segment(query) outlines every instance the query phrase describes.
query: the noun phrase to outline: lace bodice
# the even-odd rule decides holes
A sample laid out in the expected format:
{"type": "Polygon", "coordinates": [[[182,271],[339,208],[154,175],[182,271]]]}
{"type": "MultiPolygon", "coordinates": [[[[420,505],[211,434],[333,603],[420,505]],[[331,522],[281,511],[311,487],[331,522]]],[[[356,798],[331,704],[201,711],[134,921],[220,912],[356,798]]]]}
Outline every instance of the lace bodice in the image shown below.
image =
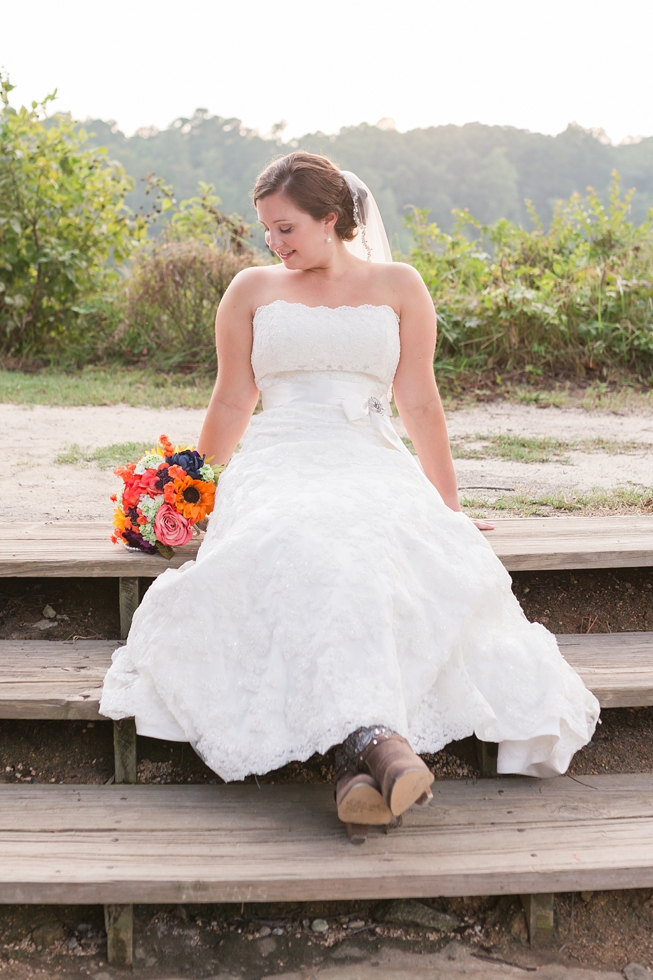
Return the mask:
{"type": "Polygon", "coordinates": [[[398,317],[391,307],[373,305],[330,307],[309,307],[303,304],[277,300],[258,309],[254,317],[254,339],[251,359],[257,385],[262,390],[278,383],[313,376],[361,381],[373,376],[387,388],[392,383],[399,359],[400,350],[398,317]]]}

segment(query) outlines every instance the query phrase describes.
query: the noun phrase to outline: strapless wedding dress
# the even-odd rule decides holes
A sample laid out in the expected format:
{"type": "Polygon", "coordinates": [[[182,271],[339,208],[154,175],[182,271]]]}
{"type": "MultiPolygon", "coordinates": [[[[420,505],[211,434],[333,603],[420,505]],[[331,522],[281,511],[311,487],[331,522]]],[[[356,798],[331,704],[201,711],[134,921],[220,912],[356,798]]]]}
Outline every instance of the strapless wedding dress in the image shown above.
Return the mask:
{"type": "Polygon", "coordinates": [[[559,652],[555,639],[541,624],[529,624],[512,592],[510,578],[485,538],[465,515],[451,511],[395,434],[387,414],[387,396],[400,356],[397,314],[387,306],[312,308],[279,300],[260,308],[255,315],[252,365],[264,402],[220,481],[214,511],[196,560],[163,572],[152,585],[135,614],[127,643],[116,651],[104,685],[101,713],[111,718],[135,716],[139,734],[189,742],[212,769],[227,781],[264,772],[327,750],[361,726],[382,724],[407,737],[417,752],[433,752],[474,732],[483,740],[500,743],[498,770],[546,777],[565,771],[574,752],[590,739],[599,715],[599,704],[559,652]]]}

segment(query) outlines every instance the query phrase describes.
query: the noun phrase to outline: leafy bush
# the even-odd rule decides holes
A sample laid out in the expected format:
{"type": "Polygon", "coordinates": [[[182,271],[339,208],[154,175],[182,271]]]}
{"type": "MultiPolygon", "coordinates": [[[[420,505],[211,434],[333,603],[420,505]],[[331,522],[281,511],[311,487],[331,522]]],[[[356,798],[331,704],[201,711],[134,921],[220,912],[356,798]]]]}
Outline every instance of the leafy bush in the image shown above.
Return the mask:
{"type": "Polygon", "coordinates": [[[68,116],[46,117],[47,106],[54,96],[16,111],[9,104],[10,83],[0,78],[0,95],[3,105],[0,115],[0,353],[24,361],[77,344],[86,331],[85,318],[119,279],[114,265],[123,261],[145,235],[145,221],[133,218],[123,201],[134,183],[119,165],[109,160],[104,149],[82,149],[87,137],[68,116]]]}
{"type": "Polygon", "coordinates": [[[197,369],[213,373],[216,368],[214,333],[215,312],[225,290],[238,271],[255,263],[251,250],[225,251],[197,238],[165,239],[139,251],[133,260],[131,270],[123,287],[121,321],[104,350],[104,354],[129,362],[142,363],[161,368],[197,369]]]}
{"type": "Polygon", "coordinates": [[[220,200],[214,193],[212,185],[200,184],[198,196],[177,203],[169,186],[149,175],[148,190],[156,195],[153,211],[163,212],[170,220],[158,238],[140,248],[125,271],[125,279],[116,308],[120,322],[101,352],[123,361],[143,363],[153,367],[200,370],[207,373],[216,371],[214,327],[216,309],[229,283],[240,270],[262,262],[264,258],[249,244],[249,230],[238,217],[227,217],[219,210],[220,200]]]}
{"type": "Polygon", "coordinates": [[[436,224],[427,224],[425,211],[415,211],[408,221],[416,242],[409,260],[420,270],[435,302],[439,323],[438,361],[440,368],[502,371],[520,368],[533,376],[557,370],[606,372],[609,366],[620,366],[650,378],[653,374],[653,215],[637,227],[627,219],[632,191],[622,195],[615,172],[608,206],[604,206],[591,188],[585,200],[576,195],[557,207],[550,228],[545,231],[531,207],[534,230],[528,231],[505,219],[484,227],[467,212],[456,212],[456,226],[451,234],[443,233],[436,224]]]}

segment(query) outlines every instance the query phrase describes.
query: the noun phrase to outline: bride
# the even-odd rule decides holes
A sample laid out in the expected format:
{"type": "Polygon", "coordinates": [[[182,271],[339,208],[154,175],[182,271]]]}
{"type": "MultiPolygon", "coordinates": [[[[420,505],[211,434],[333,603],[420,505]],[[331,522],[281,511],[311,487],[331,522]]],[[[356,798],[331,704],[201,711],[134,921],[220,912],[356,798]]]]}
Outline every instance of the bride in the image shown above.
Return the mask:
{"type": "Polygon", "coordinates": [[[428,803],[433,776],[416,752],[432,752],[471,734],[499,744],[498,771],[544,777],[564,773],[575,751],[590,740],[599,714],[598,702],[559,653],[554,637],[540,624],[529,624],[511,590],[510,578],[481,532],[493,526],[461,514],[444,415],[433,373],[436,321],[432,300],[418,273],[409,265],[392,262],[380,215],[366,185],[322,156],[298,151],[271,163],[256,181],[254,200],[268,245],[282,263],[239,272],[221,300],[216,321],[219,372],[197,448],[216,464],[229,464],[220,481],[214,512],[196,561],[165,571],[152,585],[135,615],[127,644],[116,651],[105,682],[100,711],[111,719],[134,716],[139,734],[190,742],[207,764],[225,780],[236,780],[339,746],[336,806],[354,841],[365,839],[365,825],[388,823],[415,803],[428,803]],[[409,452],[391,425],[389,386],[419,461],[409,452]],[[252,418],[260,394],[264,411],[252,418]]]}

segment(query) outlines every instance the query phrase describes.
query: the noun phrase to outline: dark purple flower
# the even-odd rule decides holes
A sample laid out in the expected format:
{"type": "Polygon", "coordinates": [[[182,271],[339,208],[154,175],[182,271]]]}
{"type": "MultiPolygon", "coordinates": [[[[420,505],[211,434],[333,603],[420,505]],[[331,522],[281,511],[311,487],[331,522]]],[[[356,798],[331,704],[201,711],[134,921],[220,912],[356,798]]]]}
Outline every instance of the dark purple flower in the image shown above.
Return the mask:
{"type": "Polygon", "coordinates": [[[194,479],[201,480],[201,475],[200,471],[204,463],[205,457],[201,455],[195,450],[185,450],[166,457],[166,462],[171,465],[177,464],[184,469],[188,475],[194,479]]]}
{"type": "Polygon", "coordinates": [[[157,553],[156,547],[151,544],[142,537],[142,535],[132,529],[126,529],[122,532],[122,536],[125,543],[131,547],[135,547],[149,554],[157,553]]]}
{"type": "Polygon", "coordinates": [[[172,482],[172,478],[169,474],[169,465],[162,464],[157,471],[157,479],[155,483],[155,489],[162,493],[164,487],[167,483],[172,482]]]}

